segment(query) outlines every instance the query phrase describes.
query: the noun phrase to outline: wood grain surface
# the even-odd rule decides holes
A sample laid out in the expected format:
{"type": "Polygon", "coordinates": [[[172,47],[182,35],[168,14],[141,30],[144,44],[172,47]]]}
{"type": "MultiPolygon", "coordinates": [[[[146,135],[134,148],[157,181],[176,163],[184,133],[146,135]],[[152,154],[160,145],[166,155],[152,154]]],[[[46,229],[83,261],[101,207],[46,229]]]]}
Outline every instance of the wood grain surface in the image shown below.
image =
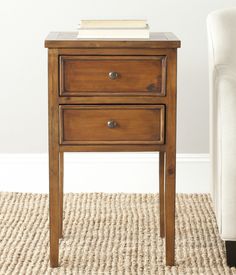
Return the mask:
{"type": "Polygon", "coordinates": [[[166,73],[166,56],[87,56],[60,56],[60,94],[66,96],[97,95],[109,94],[132,95],[156,95],[163,96],[165,95],[166,73]],[[117,74],[116,79],[111,79],[108,74],[113,72],[117,74]]]}
{"type": "Polygon", "coordinates": [[[76,105],[72,106],[69,105],[65,106],[60,106],[60,140],[61,144],[140,144],[164,144],[164,118],[165,110],[164,105],[144,105],[134,106],[130,105],[122,106],[114,106],[110,105],[106,106],[80,106],[76,105]],[[117,125],[113,128],[108,128],[108,121],[114,121],[117,125]]]}

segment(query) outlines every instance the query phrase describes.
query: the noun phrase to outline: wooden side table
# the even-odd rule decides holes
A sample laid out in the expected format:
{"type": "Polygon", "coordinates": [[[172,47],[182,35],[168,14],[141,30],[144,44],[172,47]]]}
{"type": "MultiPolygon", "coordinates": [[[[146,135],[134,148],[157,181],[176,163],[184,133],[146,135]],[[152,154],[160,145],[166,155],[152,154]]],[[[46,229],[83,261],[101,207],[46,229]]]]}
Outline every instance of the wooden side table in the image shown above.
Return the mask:
{"type": "Polygon", "coordinates": [[[49,108],[49,150],[50,208],[50,262],[52,267],[58,267],[59,240],[62,236],[63,204],[63,152],[92,152],[156,151],[160,152],[160,235],[166,239],[166,265],[174,265],[175,231],[175,181],[176,159],[176,80],[177,50],[180,46],[180,41],[171,33],[152,33],[150,39],[137,40],[76,40],[76,33],[68,33],[55,32],[49,34],[44,44],[48,49],[48,76],[49,88],[48,92],[49,108]]]}

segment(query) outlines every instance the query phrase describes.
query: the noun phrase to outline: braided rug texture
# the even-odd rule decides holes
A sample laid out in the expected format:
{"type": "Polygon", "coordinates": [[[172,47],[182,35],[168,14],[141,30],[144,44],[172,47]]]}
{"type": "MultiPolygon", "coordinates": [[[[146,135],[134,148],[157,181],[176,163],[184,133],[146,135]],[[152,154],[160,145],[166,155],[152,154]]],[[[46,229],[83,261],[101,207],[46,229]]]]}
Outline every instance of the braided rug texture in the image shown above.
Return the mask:
{"type": "Polygon", "coordinates": [[[49,249],[48,196],[44,194],[6,193],[0,193],[0,275],[13,274],[21,275],[42,274],[128,274],[149,275],[164,274],[236,274],[236,269],[227,267],[223,242],[219,236],[211,200],[208,195],[177,195],[176,224],[176,267],[165,267],[165,251],[164,240],[159,237],[159,210],[158,195],[146,194],[107,194],[101,193],[79,194],[66,194],[64,198],[64,237],[60,242],[60,267],[55,269],[49,268],[49,249]]]}

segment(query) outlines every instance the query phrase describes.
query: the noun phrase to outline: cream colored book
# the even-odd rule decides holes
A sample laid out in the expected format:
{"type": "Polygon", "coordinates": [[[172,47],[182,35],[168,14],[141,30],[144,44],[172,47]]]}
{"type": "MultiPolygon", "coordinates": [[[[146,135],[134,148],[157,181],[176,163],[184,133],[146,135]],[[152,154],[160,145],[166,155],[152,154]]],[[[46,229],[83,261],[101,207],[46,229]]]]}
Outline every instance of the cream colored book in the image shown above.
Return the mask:
{"type": "Polygon", "coordinates": [[[121,28],[146,28],[147,22],[147,20],[81,20],[80,23],[80,28],[121,28]]]}
{"type": "Polygon", "coordinates": [[[109,28],[105,29],[105,28],[100,29],[96,28],[96,29],[89,28],[85,29],[86,28],[81,28],[78,30],[78,34],[77,38],[85,39],[86,38],[100,39],[113,38],[119,38],[123,39],[128,38],[136,38],[145,39],[149,38],[149,34],[150,34],[148,25],[146,28],[139,28],[133,29],[135,28],[127,29],[126,28],[120,29],[115,28],[113,29],[109,28]]]}

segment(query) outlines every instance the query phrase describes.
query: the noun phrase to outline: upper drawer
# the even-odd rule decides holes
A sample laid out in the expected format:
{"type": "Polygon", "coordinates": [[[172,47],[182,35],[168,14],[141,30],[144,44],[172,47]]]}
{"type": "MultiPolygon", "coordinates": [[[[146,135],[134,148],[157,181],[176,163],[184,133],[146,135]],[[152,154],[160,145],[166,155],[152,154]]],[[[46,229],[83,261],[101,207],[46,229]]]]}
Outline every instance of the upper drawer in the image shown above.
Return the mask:
{"type": "Polygon", "coordinates": [[[145,95],[164,96],[166,88],[166,56],[60,56],[60,96],[108,95],[145,95]]]}

